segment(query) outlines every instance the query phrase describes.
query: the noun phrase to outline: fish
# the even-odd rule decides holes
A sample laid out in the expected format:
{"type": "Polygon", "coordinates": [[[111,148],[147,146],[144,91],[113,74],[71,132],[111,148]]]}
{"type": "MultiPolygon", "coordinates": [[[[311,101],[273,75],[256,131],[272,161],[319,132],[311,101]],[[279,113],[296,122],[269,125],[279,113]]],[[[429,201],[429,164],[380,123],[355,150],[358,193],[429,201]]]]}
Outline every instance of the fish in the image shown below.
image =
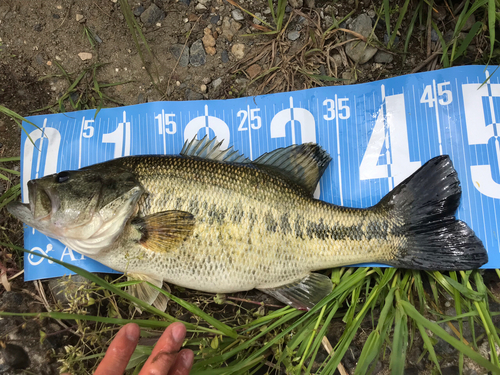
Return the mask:
{"type": "MultiPolygon", "coordinates": [[[[461,196],[460,182],[449,156],[439,156],[431,159],[391,191],[374,206],[362,209],[334,205],[314,198],[314,192],[332,157],[318,144],[308,143],[277,149],[250,160],[232,148],[222,149],[222,142],[205,137],[186,142],[179,155],[163,155],[127,156],[72,171],[63,171],[28,182],[29,203],[11,202],[7,208],[11,214],[42,233],[58,240],[68,247],[113,269],[125,273],[130,279],[146,281],[159,288],[166,282],[201,291],[215,293],[231,293],[257,289],[274,297],[285,304],[301,310],[309,310],[332,291],[331,278],[317,271],[343,266],[374,262],[400,268],[423,270],[466,270],[478,268],[488,262],[488,254],[481,241],[467,224],[454,218],[461,196]]],[[[166,297],[147,283],[142,282],[129,287],[129,293],[161,309],[166,309],[166,297]]]]}

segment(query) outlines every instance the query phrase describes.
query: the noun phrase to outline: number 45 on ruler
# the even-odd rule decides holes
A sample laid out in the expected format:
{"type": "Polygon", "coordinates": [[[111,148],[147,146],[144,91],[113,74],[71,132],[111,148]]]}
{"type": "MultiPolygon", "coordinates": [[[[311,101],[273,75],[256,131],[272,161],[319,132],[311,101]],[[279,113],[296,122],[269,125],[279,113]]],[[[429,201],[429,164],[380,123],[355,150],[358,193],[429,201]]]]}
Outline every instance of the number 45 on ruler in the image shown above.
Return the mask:
{"type": "Polygon", "coordinates": [[[438,138],[439,146],[439,154],[443,155],[441,132],[440,120],[439,116],[438,105],[445,106],[453,102],[452,94],[451,90],[447,89],[447,86],[450,85],[450,82],[444,82],[436,84],[436,80],[432,80],[432,85],[425,86],[423,94],[420,100],[420,104],[428,104],[430,108],[435,108],[436,123],[437,129],[438,138]]]}

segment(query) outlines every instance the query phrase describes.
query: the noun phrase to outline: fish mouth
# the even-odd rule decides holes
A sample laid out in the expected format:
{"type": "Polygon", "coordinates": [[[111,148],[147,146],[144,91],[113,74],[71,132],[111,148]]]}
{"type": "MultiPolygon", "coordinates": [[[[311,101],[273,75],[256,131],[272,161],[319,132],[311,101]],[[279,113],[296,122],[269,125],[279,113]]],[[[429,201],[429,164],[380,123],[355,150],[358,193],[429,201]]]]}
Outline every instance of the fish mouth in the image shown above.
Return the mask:
{"type": "Polygon", "coordinates": [[[28,191],[29,203],[15,202],[10,202],[6,207],[9,213],[23,222],[45,234],[53,236],[54,229],[52,224],[50,222],[50,218],[52,214],[57,208],[59,204],[59,200],[51,196],[50,192],[40,187],[35,181],[32,180],[28,182],[28,191]]]}
{"type": "Polygon", "coordinates": [[[50,194],[50,191],[42,188],[40,186],[35,180],[29,180],[27,186],[28,186],[29,204],[29,208],[34,220],[42,220],[48,217],[59,208],[59,202],[55,198],[54,194],[50,194]]]}

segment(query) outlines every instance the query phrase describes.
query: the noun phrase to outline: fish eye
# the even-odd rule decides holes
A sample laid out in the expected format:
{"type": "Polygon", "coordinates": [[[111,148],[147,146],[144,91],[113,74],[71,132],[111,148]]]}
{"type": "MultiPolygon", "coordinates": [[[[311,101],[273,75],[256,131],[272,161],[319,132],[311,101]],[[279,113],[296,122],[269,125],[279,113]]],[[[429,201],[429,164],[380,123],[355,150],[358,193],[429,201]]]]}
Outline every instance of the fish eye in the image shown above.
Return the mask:
{"type": "Polygon", "coordinates": [[[58,183],[62,183],[67,181],[68,179],[69,181],[69,172],[65,171],[61,172],[56,175],[56,182],[58,183]]]}

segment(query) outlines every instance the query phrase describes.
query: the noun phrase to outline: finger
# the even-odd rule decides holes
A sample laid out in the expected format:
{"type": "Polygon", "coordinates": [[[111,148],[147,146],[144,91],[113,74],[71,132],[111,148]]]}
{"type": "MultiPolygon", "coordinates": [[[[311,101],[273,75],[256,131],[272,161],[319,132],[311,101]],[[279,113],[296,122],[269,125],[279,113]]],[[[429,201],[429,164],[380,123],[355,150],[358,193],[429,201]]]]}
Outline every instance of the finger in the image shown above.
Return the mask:
{"type": "Polygon", "coordinates": [[[170,370],[169,375],[188,375],[190,371],[193,364],[194,355],[191,349],[184,349],[179,352],[178,356],[176,361],[170,370]]]}
{"type": "Polygon", "coordinates": [[[182,323],[177,322],[172,324],[167,328],[158,341],[150,356],[141,370],[140,375],[161,374],[167,374],[177,359],[179,350],[185,337],[186,329],[182,323]]]}
{"type": "Polygon", "coordinates": [[[130,358],[136,347],[140,336],[140,331],[139,326],[133,323],[129,323],[120,329],[116,336],[111,343],[104,358],[99,365],[94,375],[123,375],[130,358]]]}

